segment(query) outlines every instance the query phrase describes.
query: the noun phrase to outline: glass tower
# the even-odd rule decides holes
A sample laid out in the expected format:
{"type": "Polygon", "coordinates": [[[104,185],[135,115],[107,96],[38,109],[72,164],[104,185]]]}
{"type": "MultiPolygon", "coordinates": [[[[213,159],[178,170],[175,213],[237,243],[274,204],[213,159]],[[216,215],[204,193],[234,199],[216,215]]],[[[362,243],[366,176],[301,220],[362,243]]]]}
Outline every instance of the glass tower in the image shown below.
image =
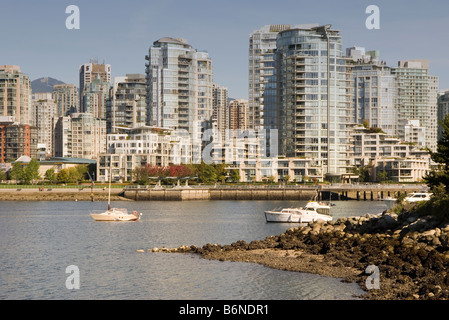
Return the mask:
{"type": "Polygon", "coordinates": [[[307,28],[294,28],[279,32],[277,39],[276,64],[276,101],[271,108],[265,105],[265,116],[269,117],[274,126],[278,126],[279,132],[279,154],[289,157],[294,157],[310,159],[321,168],[321,174],[330,178],[346,173],[348,165],[347,154],[347,144],[349,136],[349,125],[354,121],[351,109],[351,78],[342,49],[342,38],[339,31],[332,30],[330,25],[307,28]]]}
{"type": "Polygon", "coordinates": [[[185,39],[162,38],[153,43],[146,58],[148,62],[146,66],[147,100],[148,117],[147,121],[150,125],[178,130],[187,131],[193,139],[201,139],[201,131],[211,124],[213,103],[212,61],[209,57],[207,52],[195,50],[185,39]]]}

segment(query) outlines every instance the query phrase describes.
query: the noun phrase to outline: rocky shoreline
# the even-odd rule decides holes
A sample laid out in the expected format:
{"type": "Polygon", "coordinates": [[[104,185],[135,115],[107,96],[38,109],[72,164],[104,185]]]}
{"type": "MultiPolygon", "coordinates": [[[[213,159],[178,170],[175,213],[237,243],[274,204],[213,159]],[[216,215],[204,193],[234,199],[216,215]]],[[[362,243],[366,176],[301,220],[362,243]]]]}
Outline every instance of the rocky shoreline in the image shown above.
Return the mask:
{"type": "Polygon", "coordinates": [[[207,244],[202,247],[184,246],[172,249],[164,248],[148,249],[154,252],[160,251],[198,254],[207,259],[214,259],[222,261],[235,261],[256,263],[282,270],[305,272],[340,278],[344,281],[358,283],[365,292],[361,298],[368,300],[443,300],[449,298],[449,223],[440,221],[430,216],[421,216],[415,213],[406,212],[399,215],[386,211],[376,215],[369,214],[358,217],[341,218],[335,221],[326,222],[318,221],[302,227],[291,228],[282,234],[248,242],[238,241],[229,245],[207,244]],[[379,268],[378,287],[372,286],[373,275],[367,272],[368,265],[379,268]]]}

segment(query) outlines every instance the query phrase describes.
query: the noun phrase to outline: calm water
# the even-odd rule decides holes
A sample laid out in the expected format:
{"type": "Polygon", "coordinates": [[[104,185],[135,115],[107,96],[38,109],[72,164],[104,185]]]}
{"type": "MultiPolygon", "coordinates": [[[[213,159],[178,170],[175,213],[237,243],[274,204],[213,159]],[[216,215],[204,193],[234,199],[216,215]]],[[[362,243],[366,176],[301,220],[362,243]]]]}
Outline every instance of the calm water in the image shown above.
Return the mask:
{"type": "MultiPolygon", "coordinates": [[[[210,261],[191,255],[146,252],[148,248],[168,246],[193,245],[201,246],[207,243],[229,244],[239,240],[250,241],[281,233],[295,224],[267,224],[262,211],[280,206],[296,206],[303,203],[284,201],[188,201],[184,202],[116,202],[112,205],[144,212],[140,222],[94,222],[88,211],[105,209],[106,203],[96,202],[0,202],[0,299],[195,299],[266,299],[270,300],[305,299],[351,299],[363,291],[355,284],[348,284],[336,279],[307,274],[276,270],[249,263],[210,261]],[[73,290],[66,289],[66,266],[76,265],[80,272],[80,288],[73,290]],[[144,253],[135,252],[144,248],[144,253]]],[[[381,201],[340,201],[333,211],[334,218],[382,212],[386,207],[381,201]]]]}

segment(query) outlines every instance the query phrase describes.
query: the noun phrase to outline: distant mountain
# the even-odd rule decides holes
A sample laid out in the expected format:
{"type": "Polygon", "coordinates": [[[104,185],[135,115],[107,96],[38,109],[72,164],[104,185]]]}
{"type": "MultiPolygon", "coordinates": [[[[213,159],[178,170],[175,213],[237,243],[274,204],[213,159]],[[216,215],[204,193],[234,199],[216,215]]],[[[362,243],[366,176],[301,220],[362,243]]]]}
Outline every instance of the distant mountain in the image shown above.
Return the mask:
{"type": "Polygon", "coordinates": [[[33,93],[44,92],[50,92],[50,94],[53,90],[53,86],[57,84],[63,84],[65,83],[61,81],[50,77],[43,77],[32,81],[31,84],[32,91],[33,93]]]}

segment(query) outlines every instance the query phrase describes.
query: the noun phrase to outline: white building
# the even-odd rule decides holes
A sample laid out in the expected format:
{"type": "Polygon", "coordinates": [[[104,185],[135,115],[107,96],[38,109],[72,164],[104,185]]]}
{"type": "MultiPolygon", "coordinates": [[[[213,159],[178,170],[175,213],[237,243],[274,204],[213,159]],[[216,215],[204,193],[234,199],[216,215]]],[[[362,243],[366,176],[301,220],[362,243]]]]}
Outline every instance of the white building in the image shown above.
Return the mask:
{"type": "Polygon", "coordinates": [[[164,37],[155,42],[149,50],[149,54],[145,57],[148,62],[146,66],[147,92],[147,108],[149,112],[147,124],[153,126],[185,131],[191,135],[192,139],[201,141],[201,135],[204,130],[211,127],[213,99],[212,61],[207,52],[196,50],[184,39],[164,37]]]}
{"type": "Polygon", "coordinates": [[[395,77],[391,72],[391,68],[386,66],[384,62],[379,60],[379,55],[378,51],[371,51],[365,52],[365,48],[361,47],[347,48],[347,55],[351,62],[348,67],[352,73],[351,75],[352,81],[352,88],[351,92],[354,96],[352,105],[354,116],[354,122],[362,124],[367,121],[371,127],[380,128],[385,132],[391,135],[397,135],[397,125],[398,113],[396,104],[397,92],[395,77]]]}
{"type": "Polygon", "coordinates": [[[405,60],[398,62],[398,67],[391,70],[396,77],[398,92],[398,137],[405,140],[405,127],[409,120],[420,120],[420,125],[425,128],[426,140],[426,145],[431,151],[436,151],[438,126],[437,120],[438,98],[438,77],[429,75],[429,64],[428,60],[405,60]]]}
{"type": "Polygon", "coordinates": [[[115,181],[133,181],[133,170],[142,166],[149,165],[163,167],[173,164],[185,164],[192,163],[192,147],[190,137],[188,136],[177,135],[176,131],[170,129],[145,126],[142,126],[133,128],[119,127],[114,128],[116,133],[107,134],[107,150],[100,155],[97,170],[97,176],[99,180],[108,181],[110,159],[112,159],[112,179],[115,181]]]}

